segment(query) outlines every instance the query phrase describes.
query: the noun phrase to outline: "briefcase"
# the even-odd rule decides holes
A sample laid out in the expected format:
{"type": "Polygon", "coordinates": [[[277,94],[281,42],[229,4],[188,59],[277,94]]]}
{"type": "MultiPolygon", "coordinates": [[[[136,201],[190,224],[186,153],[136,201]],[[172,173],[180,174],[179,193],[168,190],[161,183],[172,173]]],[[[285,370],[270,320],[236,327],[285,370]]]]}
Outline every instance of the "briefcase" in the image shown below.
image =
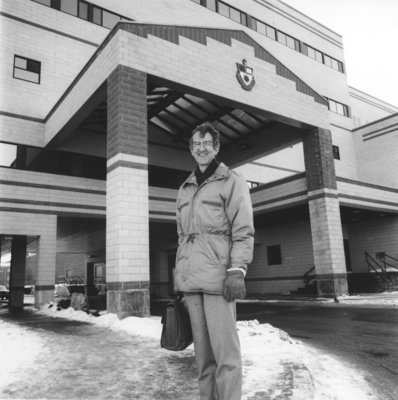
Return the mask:
{"type": "Polygon", "coordinates": [[[188,311],[179,297],[169,302],[166,306],[161,321],[163,325],[160,344],[162,348],[173,351],[180,351],[186,349],[193,342],[191,325],[188,311]]]}

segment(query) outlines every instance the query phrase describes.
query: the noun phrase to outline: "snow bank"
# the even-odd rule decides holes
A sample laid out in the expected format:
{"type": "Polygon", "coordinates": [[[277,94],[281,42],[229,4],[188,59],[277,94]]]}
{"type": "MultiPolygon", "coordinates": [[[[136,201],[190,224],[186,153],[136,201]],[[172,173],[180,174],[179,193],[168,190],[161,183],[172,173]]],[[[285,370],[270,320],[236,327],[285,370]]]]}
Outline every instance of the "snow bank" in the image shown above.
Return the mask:
{"type": "Polygon", "coordinates": [[[27,369],[33,366],[35,358],[43,349],[45,345],[39,334],[35,333],[24,327],[19,327],[16,329],[14,324],[8,323],[0,320],[0,358],[1,362],[0,375],[0,385],[11,383],[18,379],[18,373],[21,368],[27,369]]]}
{"type": "MultiPolygon", "coordinates": [[[[242,348],[244,383],[243,391],[244,395],[243,399],[260,398],[287,398],[294,400],[353,400],[377,400],[362,373],[343,361],[327,354],[323,354],[318,350],[290,337],[287,333],[268,324],[261,324],[255,320],[238,322],[238,330],[242,348]]],[[[123,331],[144,339],[141,344],[145,346],[145,340],[151,339],[159,342],[162,328],[160,317],[141,318],[131,317],[119,320],[115,314],[103,312],[98,317],[70,308],[58,311],[54,306],[50,307],[46,306],[37,312],[53,317],[72,319],[91,323],[114,330],[123,331]]],[[[191,345],[188,350],[193,351],[191,345]]]]}

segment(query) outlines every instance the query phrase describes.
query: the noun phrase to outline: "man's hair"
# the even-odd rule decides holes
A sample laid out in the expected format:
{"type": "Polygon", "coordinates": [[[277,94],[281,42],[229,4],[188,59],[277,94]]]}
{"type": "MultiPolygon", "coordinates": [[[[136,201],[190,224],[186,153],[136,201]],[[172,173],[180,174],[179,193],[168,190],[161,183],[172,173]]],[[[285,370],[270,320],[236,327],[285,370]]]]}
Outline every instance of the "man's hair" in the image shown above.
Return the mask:
{"type": "Polygon", "coordinates": [[[199,132],[199,135],[202,139],[208,132],[212,137],[214,149],[215,148],[220,146],[220,135],[218,130],[214,128],[212,124],[208,122],[204,122],[193,129],[190,140],[190,147],[192,147],[193,143],[193,136],[197,133],[199,132]]]}

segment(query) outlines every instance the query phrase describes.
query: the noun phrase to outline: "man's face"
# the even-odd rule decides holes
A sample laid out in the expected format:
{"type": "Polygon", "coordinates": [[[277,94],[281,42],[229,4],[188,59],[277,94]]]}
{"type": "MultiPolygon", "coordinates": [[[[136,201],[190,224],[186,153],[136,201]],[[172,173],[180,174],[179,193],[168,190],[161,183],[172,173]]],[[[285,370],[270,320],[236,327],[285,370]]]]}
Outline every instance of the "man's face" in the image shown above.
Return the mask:
{"type": "Polygon", "coordinates": [[[215,157],[218,154],[219,148],[218,146],[214,146],[212,136],[207,132],[202,138],[199,132],[196,132],[192,138],[191,153],[198,165],[201,172],[205,170],[215,157]]]}

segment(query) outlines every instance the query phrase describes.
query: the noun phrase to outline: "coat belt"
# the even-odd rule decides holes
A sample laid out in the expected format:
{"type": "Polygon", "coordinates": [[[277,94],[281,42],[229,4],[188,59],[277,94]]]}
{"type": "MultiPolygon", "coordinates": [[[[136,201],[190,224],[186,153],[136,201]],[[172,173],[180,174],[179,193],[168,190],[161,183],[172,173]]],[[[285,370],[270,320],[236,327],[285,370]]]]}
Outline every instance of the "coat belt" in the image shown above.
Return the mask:
{"type": "Polygon", "coordinates": [[[230,237],[231,236],[229,233],[217,232],[193,232],[195,233],[190,233],[184,236],[184,242],[189,243],[189,242],[193,243],[196,237],[200,235],[214,235],[230,237]]]}

